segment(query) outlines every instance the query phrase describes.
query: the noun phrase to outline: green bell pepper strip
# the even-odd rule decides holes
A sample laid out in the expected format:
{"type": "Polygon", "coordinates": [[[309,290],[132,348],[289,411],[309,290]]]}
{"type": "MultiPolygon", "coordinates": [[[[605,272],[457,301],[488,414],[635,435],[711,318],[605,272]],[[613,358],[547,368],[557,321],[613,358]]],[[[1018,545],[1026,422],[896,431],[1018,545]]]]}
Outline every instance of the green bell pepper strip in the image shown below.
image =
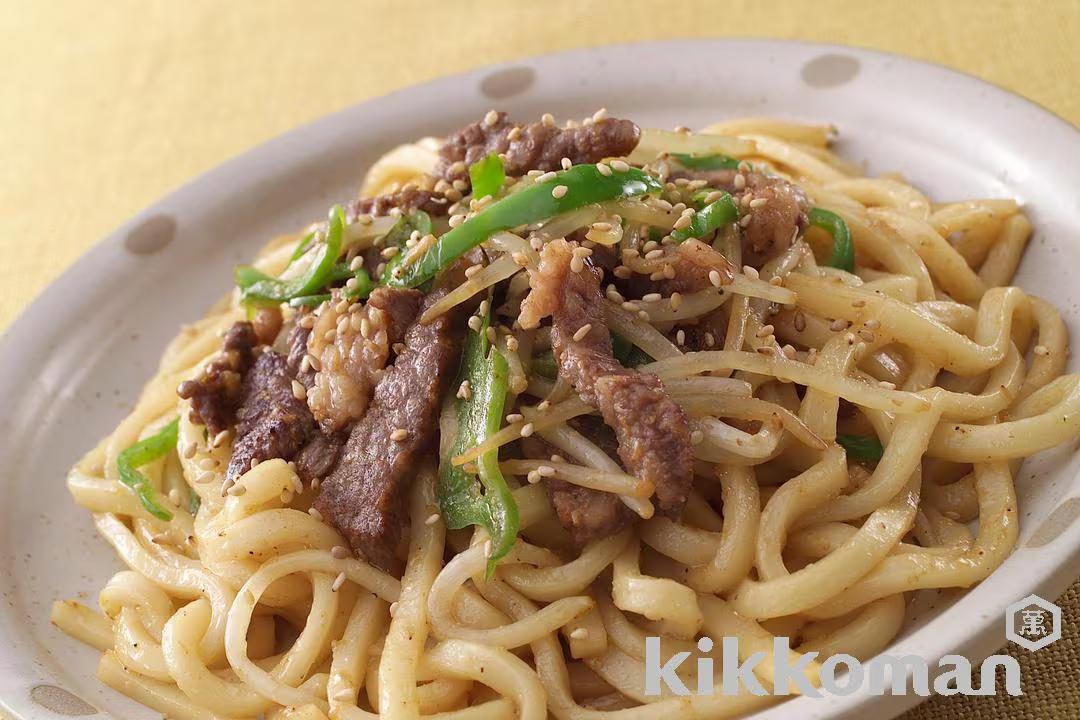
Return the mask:
{"type": "Polygon", "coordinates": [[[884,450],[879,439],[875,437],[849,434],[838,434],[836,438],[837,443],[843,447],[851,458],[860,462],[875,463],[881,460],[884,450]]]}
{"type": "Polygon", "coordinates": [[[164,521],[170,521],[173,517],[172,513],[161,506],[156,499],[156,491],[147,478],[135,469],[161,457],[176,446],[178,435],[178,417],[164,427],[156,434],[140,441],[121,452],[116,460],[121,482],[135,493],[144,508],[153,516],[164,521]]]}
{"type": "Polygon", "coordinates": [[[688,227],[671,232],[671,236],[675,241],[680,242],[690,238],[700,238],[724,226],[737,221],[739,216],[737,205],[730,194],[720,191],[724,194],[712,203],[697,211],[688,227]]]}
{"type": "Polygon", "coordinates": [[[728,169],[733,170],[738,169],[742,161],[722,154],[702,155],[695,155],[683,153],[671,153],[669,156],[685,168],[693,170],[721,170],[728,169]]]}
{"type": "MultiPolygon", "coordinates": [[[[348,277],[354,277],[358,281],[354,289],[344,288],[342,292],[342,297],[348,300],[366,299],[371,293],[375,286],[365,268],[359,268],[355,273],[349,272],[341,274],[338,268],[343,266],[337,265],[332,276],[335,282],[348,277]]],[[[331,299],[332,295],[328,293],[311,294],[290,299],[288,303],[290,307],[296,308],[304,306],[313,307],[331,299]]]]}
{"type": "Polygon", "coordinates": [[[468,334],[457,384],[469,380],[471,394],[468,399],[452,398],[457,419],[457,435],[441,462],[437,492],[443,518],[448,528],[457,529],[478,524],[487,530],[493,545],[487,566],[488,578],[493,572],[497,561],[510,551],[518,534],[519,518],[517,505],[499,468],[497,448],[484,453],[478,460],[478,476],[452,463],[451,458],[478,444],[500,429],[509,385],[509,371],[507,361],[487,340],[489,318],[485,317],[479,330],[468,334]]]}
{"type": "Polygon", "coordinates": [[[287,302],[294,298],[312,295],[326,286],[329,282],[342,245],[346,224],[344,212],[340,205],[335,205],[330,211],[325,244],[318,248],[310,266],[305,273],[293,279],[285,280],[269,276],[250,266],[239,266],[235,272],[236,283],[242,289],[241,297],[243,301],[258,304],[277,304],[287,302]]]}
{"type": "Polygon", "coordinates": [[[831,254],[824,264],[853,273],[855,268],[854,246],[849,229],[844,220],[839,216],[827,210],[820,208],[814,208],[809,211],[808,216],[810,224],[828,232],[833,237],[833,246],[831,254]]]}
{"type": "Polygon", "coordinates": [[[581,164],[556,174],[554,179],[536,184],[501,199],[442,236],[435,245],[427,249],[417,258],[414,253],[401,253],[388,263],[381,280],[386,284],[398,287],[416,287],[431,279],[454,261],[498,232],[539,221],[592,204],[624,199],[662,191],[663,186],[654,178],[636,167],[604,175],[593,164],[581,164]],[[568,189],[559,198],[551,194],[558,185],[568,189]]]}
{"type": "Polygon", "coordinates": [[[299,259],[308,250],[316,235],[314,231],[309,233],[299,242],[289,260],[289,264],[299,259]]]}
{"type": "Polygon", "coordinates": [[[503,163],[497,154],[492,152],[481,160],[471,165],[469,169],[473,198],[482,198],[489,195],[493,196],[502,188],[506,178],[503,163]]]}

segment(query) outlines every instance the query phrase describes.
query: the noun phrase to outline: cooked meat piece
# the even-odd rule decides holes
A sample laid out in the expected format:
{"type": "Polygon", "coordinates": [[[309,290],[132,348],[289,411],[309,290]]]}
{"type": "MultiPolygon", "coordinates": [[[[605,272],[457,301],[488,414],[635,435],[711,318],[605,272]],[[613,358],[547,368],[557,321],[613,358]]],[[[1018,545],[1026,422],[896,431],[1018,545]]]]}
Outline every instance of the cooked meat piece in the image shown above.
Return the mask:
{"type": "Polygon", "coordinates": [[[616,495],[572,484],[553,478],[547,478],[546,487],[554,509],[562,525],[569,530],[575,543],[582,545],[590,541],[610,536],[618,532],[628,525],[634,516],[616,495]]]}
{"type": "MultiPolygon", "coordinates": [[[[617,533],[629,524],[635,516],[622,502],[617,495],[580,486],[553,478],[544,478],[544,483],[559,522],[568,530],[574,543],[579,545],[617,533]]],[[[614,460],[618,460],[618,445],[613,432],[599,419],[592,416],[580,416],[567,422],[576,430],[584,434],[614,460]]],[[[540,438],[533,436],[520,441],[526,457],[545,459],[559,453],[558,449],[540,438]]]]}
{"type": "Polygon", "coordinates": [[[392,347],[403,340],[407,328],[414,320],[423,294],[416,290],[379,287],[374,290],[365,304],[354,303],[345,312],[339,312],[336,303],[329,303],[320,313],[307,344],[309,353],[317,359],[317,372],[307,394],[307,403],[323,433],[329,435],[340,431],[365,413],[374,388],[382,375],[392,347]]]}
{"type": "Polygon", "coordinates": [[[254,349],[259,343],[254,326],[247,322],[237,322],[226,332],[221,353],[204,367],[198,378],[181,382],[177,390],[178,396],[191,401],[190,421],[206,426],[208,434],[212,437],[233,425],[236,409],[240,402],[243,376],[254,360],[254,349]]]}
{"type": "MultiPolygon", "coordinates": [[[[416,473],[416,466],[434,446],[441,390],[447,378],[453,377],[458,353],[452,333],[452,317],[444,315],[427,324],[414,323],[405,334],[404,348],[376,386],[371,403],[365,415],[353,425],[340,460],[322,484],[314,506],[370,561],[383,568],[391,567],[405,520],[404,501],[409,483],[416,473]]],[[[437,289],[424,298],[421,311],[446,294],[437,289]]]]}
{"type": "Polygon", "coordinates": [[[623,464],[631,473],[653,484],[660,512],[676,516],[685,502],[692,480],[692,454],[688,421],[684,411],[665,393],[658,377],[622,367],[612,353],[611,337],[604,320],[599,271],[588,262],[582,271],[575,273],[570,270],[572,251],[567,241],[557,240],[547,244],[542,253],[540,267],[531,277],[532,292],[523,304],[520,320],[523,327],[533,327],[548,313],[553,317],[552,344],[561,377],[569,381],[584,400],[600,410],[605,422],[615,431],[623,464]],[[580,337],[576,337],[585,326],[588,330],[580,337]]]}
{"type": "Polygon", "coordinates": [[[691,239],[681,243],[660,246],[660,253],[650,257],[624,255],[623,263],[637,274],[634,278],[643,276],[658,277],[655,289],[666,295],[676,292],[687,294],[714,286],[710,276],[714,270],[718,273],[721,286],[731,284],[736,269],[723,254],[701,241],[691,239]]]}
{"type": "Polygon", "coordinates": [[[627,155],[633,151],[640,139],[640,130],[632,121],[609,118],[578,127],[560,128],[540,122],[521,125],[509,122],[505,113],[496,113],[496,121],[490,124],[483,120],[469,125],[448,137],[440,152],[441,158],[435,174],[447,180],[462,179],[468,181],[467,170],[455,164],[461,162],[465,168],[493,152],[505,155],[504,170],[509,177],[521,176],[532,170],[548,171],[561,169],[561,158],[566,157],[574,163],[594,163],[609,157],[619,157],[627,155]]]}
{"type": "Polygon", "coordinates": [[[314,421],[305,403],[295,397],[292,387],[293,378],[289,374],[285,357],[267,348],[256,360],[244,380],[240,405],[237,412],[236,435],[233,446],[233,452],[226,475],[226,483],[233,481],[249,469],[253,460],[262,461],[275,458],[291,460],[314,432],[314,421]]]}
{"type": "Polygon", "coordinates": [[[807,214],[810,204],[802,189],[779,177],[751,171],[742,173],[745,179],[745,188],[737,190],[734,183],[738,170],[699,171],[679,170],[672,174],[672,179],[680,177],[705,180],[710,187],[726,190],[736,196],[739,201],[741,214],[749,213],[752,218],[743,230],[743,262],[757,268],[789,248],[797,234],[804,231],[808,223],[807,214]],[[749,207],[747,197],[754,199],[766,199],[766,204],[753,208],[749,207]]]}
{"type": "Polygon", "coordinates": [[[446,215],[450,203],[448,199],[440,193],[434,191],[421,189],[413,185],[407,185],[395,193],[369,198],[363,198],[357,201],[354,206],[355,214],[368,214],[374,216],[383,216],[389,214],[392,209],[396,208],[404,212],[411,212],[419,209],[434,216],[446,215]]]}
{"type": "Polygon", "coordinates": [[[314,384],[315,370],[303,360],[308,353],[308,342],[312,331],[310,321],[305,319],[310,316],[310,311],[305,309],[297,315],[297,319],[289,331],[286,342],[287,346],[287,368],[289,375],[299,381],[309,390],[314,384]]]}
{"type": "Polygon", "coordinates": [[[323,478],[332,470],[338,459],[345,440],[343,433],[327,436],[315,431],[304,447],[299,450],[294,459],[297,474],[304,483],[311,484],[323,478]]]}

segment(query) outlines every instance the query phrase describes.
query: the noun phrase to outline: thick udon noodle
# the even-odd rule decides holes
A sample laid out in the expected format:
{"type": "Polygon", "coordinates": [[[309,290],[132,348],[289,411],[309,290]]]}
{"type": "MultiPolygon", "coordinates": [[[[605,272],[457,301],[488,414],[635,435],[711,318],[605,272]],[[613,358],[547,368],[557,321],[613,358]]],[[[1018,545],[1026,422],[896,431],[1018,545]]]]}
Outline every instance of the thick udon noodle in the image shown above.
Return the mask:
{"type": "MultiPolygon", "coordinates": [[[[644,637],[661,634],[663,655],[695,649],[695,636],[738,636],[741,652],[771,651],[774,634],[793,638],[795,651],[868,657],[884,650],[930,593],[973,585],[990,574],[1015,546],[1018,519],[1013,479],[1022,458],[1075,436],[1080,428],[1080,376],[1063,374],[1068,350],[1066,328],[1052,305],[1009,285],[1032,228],[1013,201],[933,202],[898,177],[867,179],[829,151],[823,129],[750,119],[708,128],[755,140],[753,161],[801,184],[815,204],[840,214],[851,228],[861,261],[854,275],[817,265],[806,241],[768,263],[759,274],[789,291],[786,306],[741,293],[686,298],[680,316],[657,306],[649,322],[609,306],[609,324],[656,359],[652,366],[701,432],[694,490],[680,522],[656,516],[569,554],[542,486],[522,482],[514,493],[521,512],[521,537],[492,579],[485,581],[484,533],[447,532],[434,513],[434,467],[417,467],[410,497],[409,555],[400,579],[339,551],[345,540],[309,510],[313,496],[283,460],[265,461],[243,475],[244,495],[221,495],[230,442],[211,447],[174,390],[220,347],[220,333],[243,314],[234,296],[179,334],[129,416],[71,471],[69,489],[125,564],[100,594],[101,613],[74,602],[56,603],[52,618],[64,631],[102,651],[98,676],[117,690],[175,719],[292,714],[301,718],[559,718],[632,719],[737,716],[776,700],[759,696],[651,697],[644,694],[644,637]],[[117,453],[179,414],[181,449],[143,468],[175,517],[168,524],[152,518],[117,480],[117,453]],[[722,349],[685,355],[655,327],[723,306],[731,317],[722,349]],[[835,442],[841,398],[857,407],[868,430],[884,439],[885,453],[872,473],[848,464],[835,442]],[[202,501],[194,519],[183,507],[190,488],[202,501]],[[807,471],[784,475],[784,455],[807,471]],[[784,342],[817,350],[784,353],[784,342]],[[706,498],[722,499],[722,517],[706,498]]],[[[523,409],[539,435],[572,459],[545,463],[564,480],[640,498],[635,479],[565,421],[591,409],[573,398],[544,411],[523,409]]],[[[429,141],[397,149],[371,170],[363,192],[380,193],[431,167],[437,145],[429,141]]],[[[294,243],[285,237],[268,245],[256,264],[267,272],[281,272],[294,243]]],[[[538,462],[504,460],[504,472],[522,479],[538,462]]],[[[517,378],[534,395],[547,389],[542,379],[517,378]]],[[[521,268],[487,270],[492,284],[521,268]]],[[[692,688],[694,662],[679,667],[692,688]]],[[[738,242],[724,250],[738,266],[738,242]]],[[[631,506],[648,516],[648,499],[631,506]]]]}

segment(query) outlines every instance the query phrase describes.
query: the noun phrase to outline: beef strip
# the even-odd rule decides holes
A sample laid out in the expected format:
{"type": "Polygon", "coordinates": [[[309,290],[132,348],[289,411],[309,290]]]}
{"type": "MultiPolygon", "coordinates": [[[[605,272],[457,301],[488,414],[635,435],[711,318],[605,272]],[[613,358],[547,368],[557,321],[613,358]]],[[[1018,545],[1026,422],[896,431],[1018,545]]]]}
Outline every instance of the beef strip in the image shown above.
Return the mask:
{"type": "Polygon", "coordinates": [[[522,125],[509,122],[505,113],[496,113],[496,121],[490,124],[483,120],[469,125],[448,137],[440,152],[440,158],[435,174],[449,181],[457,179],[468,180],[467,170],[456,164],[462,162],[465,168],[493,152],[504,155],[504,170],[509,177],[521,176],[532,170],[548,171],[561,169],[561,159],[567,157],[574,163],[594,163],[609,157],[622,157],[632,152],[640,140],[640,129],[632,121],[608,118],[578,127],[560,128],[539,122],[522,125]]]}
{"type": "Polygon", "coordinates": [[[304,320],[311,312],[304,308],[297,316],[298,320],[289,331],[286,342],[287,348],[287,369],[290,376],[296,379],[309,389],[313,386],[316,371],[302,361],[308,352],[308,343],[312,330],[310,326],[306,326],[304,320]]]}
{"type": "Polygon", "coordinates": [[[262,461],[275,458],[290,460],[304,445],[315,430],[313,418],[305,403],[294,395],[292,387],[293,378],[288,373],[286,358],[273,350],[267,348],[255,361],[243,382],[241,403],[237,412],[236,435],[232,454],[226,475],[226,485],[230,484],[250,468],[253,460],[262,461]]]}
{"type": "Polygon", "coordinates": [[[364,305],[354,304],[341,312],[333,300],[320,313],[307,344],[308,352],[317,359],[317,371],[307,394],[308,405],[324,434],[331,435],[340,431],[365,413],[374,388],[381,377],[394,345],[403,341],[406,330],[415,318],[423,295],[417,290],[378,287],[364,305]]]}
{"type": "Polygon", "coordinates": [[[807,213],[811,205],[802,189],[782,178],[754,171],[748,171],[741,173],[745,179],[745,187],[739,190],[735,186],[735,177],[739,172],[733,169],[711,171],[675,170],[670,179],[683,178],[706,181],[709,187],[726,190],[738,199],[741,213],[750,215],[751,219],[742,231],[743,262],[756,268],[788,249],[797,235],[804,231],[808,223],[807,213]],[[745,195],[768,201],[763,205],[753,208],[742,202],[745,195]]]}
{"type": "MultiPolygon", "coordinates": [[[[570,270],[572,254],[570,245],[564,240],[555,240],[544,246],[539,269],[530,280],[532,291],[523,305],[520,320],[522,327],[533,327],[548,313],[553,316],[552,343],[561,376],[569,381],[584,400],[599,410],[606,424],[614,430],[619,444],[618,453],[625,467],[637,476],[653,484],[659,511],[670,516],[677,516],[685,502],[692,482],[692,454],[688,421],[684,411],[666,394],[658,377],[622,367],[612,353],[611,337],[604,321],[599,270],[589,264],[578,274],[570,270]],[[574,336],[587,325],[591,327],[580,340],[574,336]]],[[[576,523],[587,522],[581,513],[573,513],[568,519],[576,523]]],[[[575,534],[590,535],[590,529],[571,527],[575,534]]]]}
{"type": "MultiPolygon", "coordinates": [[[[353,425],[340,460],[323,482],[314,505],[324,517],[348,538],[351,545],[373,563],[388,570],[392,565],[405,521],[405,498],[410,480],[415,474],[417,465],[434,446],[441,390],[447,378],[453,377],[457,351],[452,333],[452,317],[444,315],[427,324],[414,323],[406,333],[402,351],[377,385],[367,413],[353,425]],[[398,430],[405,430],[405,439],[395,440],[390,436],[398,430]]],[[[445,295],[445,291],[437,290],[425,297],[421,311],[445,295]]]]}
{"type": "Polygon", "coordinates": [[[446,215],[450,204],[449,200],[441,193],[430,190],[421,189],[414,185],[407,185],[399,191],[370,198],[363,198],[354,203],[354,214],[368,214],[374,216],[383,216],[389,214],[391,210],[396,208],[404,212],[411,212],[417,210],[422,210],[433,216],[441,216],[446,215]]]}
{"type": "Polygon", "coordinates": [[[553,478],[546,478],[545,483],[553,507],[560,522],[569,532],[574,542],[580,546],[592,541],[616,534],[632,521],[634,515],[615,494],[580,486],[553,478]]]}
{"type": "Polygon", "coordinates": [[[237,322],[226,332],[221,353],[206,365],[197,379],[191,379],[181,382],[177,390],[180,397],[191,401],[190,421],[206,426],[208,434],[212,437],[233,425],[236,410],[240,403],[243,377],[254,360],[254,349],[259,343],[254,326],[248,322],[237,322]]]}

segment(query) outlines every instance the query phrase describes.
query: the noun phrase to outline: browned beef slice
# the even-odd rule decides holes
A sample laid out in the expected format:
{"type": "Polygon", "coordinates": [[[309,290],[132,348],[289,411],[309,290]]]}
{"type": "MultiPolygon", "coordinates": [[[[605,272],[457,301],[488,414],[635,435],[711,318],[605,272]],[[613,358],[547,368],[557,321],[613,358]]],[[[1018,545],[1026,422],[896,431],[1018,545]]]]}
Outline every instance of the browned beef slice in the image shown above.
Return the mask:
{"type": "Polygon", "coordinates": [[[226,482],[234,480],[250,468],[252,460],[262,461],[275,458],[291,460],[315,430],[313,418],[305,403],[295,397],[285,357],[267,348],[257,359],[243,382],[242,397],[237,416],[236,433],[232,455],[226,475],[226,482]]]}
{"type": "Polygon", "coordinates": [[[435,173],[447,180],[468,179],[466,171],[455,171],[454,164],[460,161],[467,167],[493,152],[505,154],[504,167],[506,174],[511,177],[523,176],[530,170],[548,171],[561,169],[561,158],[566,157],[574,163],[594,163],[609,157],[619,157],[627,155],[633,151],[640,139],[640,130],[632,121],[609,118],[575,128],[559,128],[538,122],[522,125],[509,122],[505,113],[498,113],[495,124],[488,124],[483,120],[469,125],[448,137],[440,152],[441,158],[435,173]],[[514,139],[509,138],[514,129],[518,128],[514,139]]]}
{"type": "MultiPolygon", "coordinates": [[[[308,389],[312,387],[316,373],[314,369],[302,362],[308,351],[308,342],[311,332],[311,327],[305,327],[299,320],[290,329],[287,340],[287,370],[290,376],[298,380],[308,389]]],[[[298,318],[306,317],[309,311],[302,311],[298,318]]]]}
{"type": "MultiPolygon", "coordinates": [[[[314,506],[370,561],[383,568],[391,567],[405,520],[405,498],[409,484],[425,454],[435,446],[440,395],[445,379],[453,376],[457,353],[451,331],[451,317],[444,315],[428,324],[414,323],[405,335],[405,347],[377,385],[368,411],[352,428],[343,453],[335,468],[323,482],[314,506]],[[400,429],[408,433],[403,440],[391,440],[391,434],[400,429]]],[[[426,297],[421,310],[427,308],[446,293],[437,290],[426,297]]]]}
{"type": "Polygon", "coordinates": [[[221,353],[207,364],[197,379],[183,381],[176,390],[180,397],[191,401],[190,421],[205,426],[211,437],[230,427],[233,423],[236,410],[240,402],[243,376],[251,365],[254,358],[254,348],[259,344],[253,324],[246,322],[237,322],[226,332],[221,353]]]}
{"type": "Polygon", "coordinates": [[[633,514],[616,495],[576,485],[549,477],[546,481],[546,487],[554,509],[561,524],[568,529],[575,543],[582,545],[590,541],[610,536],[625,528],[633,518],[633,514]]]}
{"type": "Polygon", "coordinates": [[[297,474],[302,481],[309,484],[316,480],[320,480],[328,474],[336,463],[345,443],[345,438],[343,434],[325,435],[320,432],[315,432],[304,446],[299,450],[294,459],[297,474]]]}
{"type": "Polygon", "coordinates": [[[726,190],[740,200],[740,213],[749,213],[752,218],[743,231],[743,262],[757,268],[789,248],[797,234],[804,231],[808,223],[807,213],[811,205],[802,189],[780,177],[752,171],[743,172],[746,182],[744,189],[736,190],[734,183],[737,170],[700,171],[680,170],[672,174],[672,178],[704,179],[710,187],[726,190]],[[755,199],[762,198],[768,201],[764,205],[754,208],[742,204],[742,197],[748,194],[755,199]]]}
{"type": "Polygon", "coordinates": [[[555,240],[544,247],[539,270],[531,278],[532,291],[523,306],[521,323],[525,328],[550,313],[553,319],[552,344],[560,375],[571,383],[584,400],[600,410],[605,422],[615,431],[619,446],[619,455],[628,471],[654,485],[660,512],[677,516],[685,502],[692,480],[692,454],[688,421],[684,412],[665,392],[659,379],[654,376],[622,367],[612,353],[611,337],[604,320],[599,270],[589,264],[579,273],[570,271],[571,249],[566,241],[555,240]],[[574,340],[575,333],[588,324],[591,328],[581,339],[574,340]]]}
{"type": "Polygon", "coordinates": [[[370,198],[363,198],[357,201],[354,207],[355,214],[368,214],[374,216],[383,216],[388,214],[392,209],[396,208],[406,212],[421,210],[435,216],[446,215],[450,203],[447,198],[440,193],[433,191],[421,189],[413,185],[407,185],[397,192],[370,198]]]}

